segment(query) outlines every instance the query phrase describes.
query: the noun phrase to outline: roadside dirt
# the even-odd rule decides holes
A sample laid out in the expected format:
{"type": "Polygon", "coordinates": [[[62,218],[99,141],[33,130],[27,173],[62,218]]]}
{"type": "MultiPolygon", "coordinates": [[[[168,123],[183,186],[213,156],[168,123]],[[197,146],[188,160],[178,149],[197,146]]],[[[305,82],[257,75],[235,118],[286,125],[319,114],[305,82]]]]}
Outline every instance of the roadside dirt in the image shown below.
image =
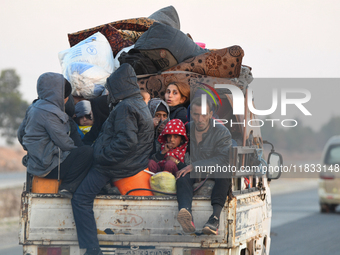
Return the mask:
{"type": "Polygon", "coordinates": [[[0,173],[15,172],[22,172],[26,171],[26,169],[22,164],[22,159],[25,154],[26,156],[26,152],[20,147],[0,147],[0,173]]]}
{"type": "Polygon", "coordinates": [[[21,197],[22,187],[18,188],[12,188],[4,189],[0,190],[0,219],[2,219],[8,217],[17,217],[19,216],[20,204],[21,197]]]}

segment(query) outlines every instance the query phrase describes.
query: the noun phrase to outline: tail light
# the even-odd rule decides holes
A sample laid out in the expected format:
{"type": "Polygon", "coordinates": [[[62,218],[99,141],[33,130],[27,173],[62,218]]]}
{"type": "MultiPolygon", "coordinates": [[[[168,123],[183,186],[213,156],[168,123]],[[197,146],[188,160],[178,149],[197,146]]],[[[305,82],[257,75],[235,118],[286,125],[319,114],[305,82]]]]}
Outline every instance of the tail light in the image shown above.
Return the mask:
{"type": "Polygon", "coordinates": [[[214,255],[215,253],[215,251],[210,249],[184,249],[183,254],[184,255],[214,255]]]}
{"type": "Polygon", "coordinates": [[[70,255],[70,250],[69,246],[60,246],[58,247],[38,247],[38,251],[37,255],[70,255]]]}
{"type": "Polygon", "coordinates": [[[332,175],[320,175],[320,179],[327,180],[333,180],[335,177],[332,175]]]}

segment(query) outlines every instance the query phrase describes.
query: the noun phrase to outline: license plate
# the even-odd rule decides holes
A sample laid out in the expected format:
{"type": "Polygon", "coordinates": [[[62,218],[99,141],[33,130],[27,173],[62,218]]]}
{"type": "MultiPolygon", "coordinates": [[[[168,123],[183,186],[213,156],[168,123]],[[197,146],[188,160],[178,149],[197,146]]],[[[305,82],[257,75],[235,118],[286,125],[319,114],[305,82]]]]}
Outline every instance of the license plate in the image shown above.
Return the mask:
{"type": "Polygon", "coordinates": [[[115,254],[116,255],[171,255],[172,253],[170,249],[139,249],[135,250],[129,249],[116,249],[115,254]]]}

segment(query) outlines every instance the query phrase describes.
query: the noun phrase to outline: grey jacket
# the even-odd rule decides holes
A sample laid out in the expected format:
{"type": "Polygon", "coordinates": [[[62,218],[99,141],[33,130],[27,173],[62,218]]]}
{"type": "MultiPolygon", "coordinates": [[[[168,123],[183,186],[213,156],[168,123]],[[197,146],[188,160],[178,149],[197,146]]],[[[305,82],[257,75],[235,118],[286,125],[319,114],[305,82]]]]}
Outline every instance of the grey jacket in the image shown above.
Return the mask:
{"type": "Polygon", "coordinates": [[[53,73],[44,73],[39,78],[37,84],[37,90],[39,99],[34,102],[28,109],[25,117],[19,128],[17,133],[19,141],[28,153],[27,171],[34,175],[41,176],[45,176],[60,163],[62,163],[69,154],[71,149],[76,148],[73,141],[69,136],[70,129],[68,121],[69,117],[64,111],[64,89],[65,83],[64,78],[61,74],[53,73]]]}

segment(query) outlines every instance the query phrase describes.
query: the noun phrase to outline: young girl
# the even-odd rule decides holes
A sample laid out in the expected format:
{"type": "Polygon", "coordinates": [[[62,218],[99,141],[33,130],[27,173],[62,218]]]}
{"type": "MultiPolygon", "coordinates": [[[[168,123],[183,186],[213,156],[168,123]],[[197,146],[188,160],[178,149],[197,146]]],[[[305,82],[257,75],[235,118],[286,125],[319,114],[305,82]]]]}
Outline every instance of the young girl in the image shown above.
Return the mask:
{"type": "Polygon", "coordinates": [[[187,121],[187,110],[185,106],[186,106],[189,101],[190,97],[190,87],[188,84],[181,82],[173,82],[168,85],[166,91],[165,96],[165,100],[168,105],[169,105],[170,109],[170,119],[179,119],[185,124],[187,121]]]}
{"type": "Polygon", "coordinates": [[[161,149],[157,152],[151,156],[148,167],[150,171],[156,173],[162,171],[167,171],[175,175],[177,171],[183,168],[187,165],[185,161],[189,156],[187,151],[188,139],[185,127],[182,121],[178,119],[173,119],[168,122],[157,140],[161,143],[161,149]]]}

